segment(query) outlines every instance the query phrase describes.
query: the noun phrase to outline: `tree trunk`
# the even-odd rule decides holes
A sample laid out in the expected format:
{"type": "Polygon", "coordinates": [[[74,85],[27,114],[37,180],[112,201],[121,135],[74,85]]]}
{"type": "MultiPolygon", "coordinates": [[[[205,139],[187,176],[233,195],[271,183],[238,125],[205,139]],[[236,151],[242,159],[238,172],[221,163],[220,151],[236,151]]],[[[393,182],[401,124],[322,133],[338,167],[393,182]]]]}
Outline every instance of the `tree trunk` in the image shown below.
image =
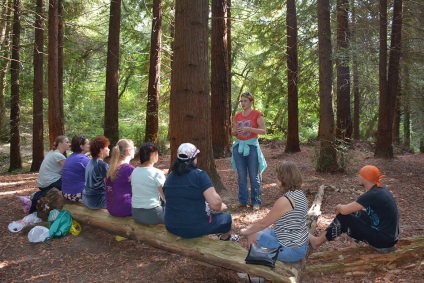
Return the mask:
{"type": "Polygon", "coordinates": [[[63,101],[64,97],[63,80],[63,61],[64,29],[64,25],[63,4],[64,0],[59,0],[58,5],[58,89],[59,101],[60,109],[59,107],[60,115],[64,121],[64,108],[63,101]]]}
{"type": "Polygon", "coordinates": [[[366,275],[375,270],[387,269],[402,269],[402,267],[415,262],[419,265],[424,257],[424,236],[418,236],[418,237],[402,239],[397,243],[397,250],[388,254],[381,254],[373,250],[369,247],[359,247],[347,249],[340,251],[316,252],[311,254],[308,258],[308,264],[305,270],[305,274],[324,273],[345,273],[346,276],[357,274],[361,274],[366,275]]]}
{"type": "Polygon", "coordinates": [[[201,152],[198,159],[198,167],[207,172],[218,192],[224,188],[214,163],[211,136],[211,121],[209,91],[208,66],[208,0],[177,0],[175,12],[175,34],[171,81],[170,114],[170,126],[169,133],[171,144],[171,163],[175,160],[178,146],[185,142],[190,142],[197,146],[201,152]]]}
{"type": "Polygon", "coordinates": [[[357,53],[360,50],[356,49],[356,45],[357,47],[356,40],[356,11],[355,6],[353,1],[352,8],[352,24],[351,37],[351,41],[354,42],[355,50],[353,50],[352,60],[353,68],[353,87],[354,103],[353,132],[353,138],[356,140],[360,140],[360,102],[359,81],[358,58],[357,53]]]}
{"type": "Polygon", "coordinates": [[[393,115],[390,105],[391,101],[389,97],[387,79],[387,0],[380,0],[380,39],[379,62],[379,107],[378,124],[377,137],[375,151],[375,157],[386,158],[393,158],[392,135],[392,119],[393,115]]]}
{"type": "Polygon", "coordinates": [[[134,222],[131,217],[113,217],[105,210],[101,210],[93,211],[82,205],[70,204],[65,204],[63,209],[70,211],[72,218],[83,224],[100,228],[112,234],[136,240],[157,248],[202,262],[240,272],[244,272],[251,275],[263,277],[274,282],[297,282],[300,276],[299,263],[284,263],[277,260],[275,268],[271,268],[259,265],[254,265],[246,264],[244,260],[248,252],[241,244],[215,240],[207,236],[190,239],[184,239],[176,236],[168,232],[163,225],[144,225],[134,222]]]}
{"type": "Polygon", "coordinates": [[[44,154],[43,131],[44,127],[43,122],[43,82],[44,84],[43,75],[43,66],[44,34],[44,0],[37,0],[36,4],[35,27],[34,35],[35,37],[34,41],[33,60],[34,69],[33,88],[33,128],[32,151],[32,162],[30,171],[34,172],[38,171],[44,158],[44,154]]]}
{"type": "Polygon", "coordinates": [[[336,148],[334,144],[334,117],[333,104],[332,81],[333,72],[332,65],[331,37],[330,16],[330,5],[329,0],[318,0],[318,29],[319,65],[320,106],[319,136],[320,142],[320,151],[317,166],[317,171],[322,172],[333,172],[337,170],[337,155],[336,148]]]}
{"type": "Polygon", "coordinates": [[[162,27],[162,0],[153,0],[153,15],[151,36],[150,57],[149,80],[148,90],[147,109],[146,118],[145,141],[148,142],[158,143],[158,134],[159,128],[158,123],[159,115],[158,111],[159,107],[160,90],[161,60],[161,51],[162,47],[161,43],[162,27]]]}
{"type": "Polygon", "coordinates": [[[115,145],[119,139],[118,108],[119,110],[118,99],[119,71],[119,55],[120,50],[119,46],[121,7],[121,0],[111,0],[110,11],[109,26],[108,49],[107,55],[106,78],[105,112],[104,119],[104,135],[109,138],[111,145],[115,145]]]}
{"type": "Polygon", "coordinates": [[[401,97],[402,93],[399,89],[397,92],[397,94],[394,102],[395,104],[395,108],[393,122],[393,144],[399,146],[401,145],[400,134],[401,113],[401,97]]]}
{"type": "Polygon", "coordinates": [[[349,0],[337,0],[337,55],[336,59],[337,71],[337,114],[336,118],[337,122],[336,133],[337,138],[344,141],[350,141],[352,134],[352,124],[350,106],[350,70],[349,66],[350,62],[349,55],[350,50],[349,49],[350,34],[349,29],[349,0]]]}
{"type": "Polygon", "coordinates": [[[14,0],[13,34],[12,39],[12,51],[11,74],[11,95],[10,132],[11,136],[10,141],[10,163],[9,172],[22,168],[22,164],[20,148],[20,115],[19,79],[20,69],[20,38],[21,26],[20,22],[21,6],[21,0],[14,0]]]}
{"type": "Polygon", "coordinates": [[[285,152],[288,153],[300,152],[299,135],[298,108],[298,58],[297,27],[296,0],[287,0],[287,14],[286,18],[287,32],[287,59],[288,91],[288,125],[287,144],[285,148],[285,152]]]}
{"type": "Polygon", "coordinates": [[[58,14],[58,0],[49,0],[48,34],[48,103],[49,136],[50,148],[51,148],[57,136],[64,134],[64,123],[63,110],[63,105],[61,105],[62,98],[60,98],[59,87],[59,82],[58,75],[59,71],[58,56],[59,56],[58,49],[58,27],[59,23],[58,14]]]}
{"type": "Polygon", "coordinates": [[[390,55],[389,59],[388,80],[388,95],[391,102],[390,104],[391,108],[393,127],[393,143],[400,144],[399,136],[400,116],[400,98],[401,94],[400,73],[401,45],[402,46],[401,38],[402,28],[403,6],[403,0],[394,0],[393,16],[391,38],[390,55]]]}
{"type": "Polygon", "coordinates": [[[405,82],[404,85],[404,92],[407,96],[407,98],[404,94],[403,99],[404,103],[403,104],[403,110],[404,114],[403,125],[404,141],[403,145],[405,148],[409,150],[411,145],[411,123],[410,106],[409,93],[411,88],[410,83],[409,69],[406,65],[404,71],[405,82]]]}
{"type": "Polygon", "coordinates": [[[11,0],[4,0],[1,13],[0,26],[0,140],[4,142],[9,142],[9,137],[10,131],[8,131],[8,119],[6,113],[6,108],[5,95],[7,83],[7,73],[9,69],[10,55],[11,20],[13,9],[13,3],[11,3],[11,0]]]}
{"type": "Polygon", "coordinates": [[[230,81],[227,40],[228,36],[227,31],[227,22],[226,24],[228,6],[225,0],[212,0],[212,29],[211,52],[211,112],[212,134],[212,142],[214,158],[223,158],[231,155],[231,107],[230,88],[229,81],[230,81]]]}

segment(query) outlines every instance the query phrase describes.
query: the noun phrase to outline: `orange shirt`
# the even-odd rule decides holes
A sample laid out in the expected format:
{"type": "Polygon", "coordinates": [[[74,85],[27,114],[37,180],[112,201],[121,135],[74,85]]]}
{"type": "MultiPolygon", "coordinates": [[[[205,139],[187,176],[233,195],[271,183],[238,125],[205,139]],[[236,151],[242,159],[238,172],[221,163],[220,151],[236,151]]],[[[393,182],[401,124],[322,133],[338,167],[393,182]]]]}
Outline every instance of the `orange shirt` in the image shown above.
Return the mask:
{"type": "MultiPolygon", "coordinates": [[[[241,126],[247,127],[258,128],[259,126],[257,121],[259,117],[263,116],[261,112],[258,110],[252,110],[250,114],[248,116],[244,117],[241,112],[237,113],[235,116],[234,120],[238,128],[243,127],[241,126]]],[[[248,140],[252,138],[257,138],[258,134],[250,132],[246,132],[242,134],[236,134],[238,135],[236,137],[240,140],[248,140]]]]}

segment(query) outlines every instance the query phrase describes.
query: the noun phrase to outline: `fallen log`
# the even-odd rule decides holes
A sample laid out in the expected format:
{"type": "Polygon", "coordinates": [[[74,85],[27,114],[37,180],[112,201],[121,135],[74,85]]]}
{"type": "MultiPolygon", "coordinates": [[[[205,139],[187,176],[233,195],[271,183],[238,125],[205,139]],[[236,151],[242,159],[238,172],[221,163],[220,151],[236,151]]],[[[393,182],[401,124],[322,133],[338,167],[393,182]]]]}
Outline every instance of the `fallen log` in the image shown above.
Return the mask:
{"type": "Polygon", "coordinates": [[[207,236],[191,239],[184,239],[176,236],[168,232],[163,225],[145,225],[134,222],[131,217],[120,218],[111,216],[106,210],[91,210],[82,205],[74,204],[65,204],[64,209],[69,211],[74,219],[84,224],[91,225],[120,236],[140,241],[151,246],[213,265],[240,272],[244,272],[255,276],[262,277],[273,282],[299,282],[300,278],[300,262],[292,264],[277,261],[275,268],[270,268],[265,266],[245,264],[245,258],[247,254],[247,250],[238,243],[215,240],[207,236]]]}
{"type": "Polygon", "coordinates": [[[304,274],[325,273],[350,272],[354,273],[388,269],[393,269],[409,265],[415,262],[418,262],[424,258],[424,236],[419,236],[417,237],[401,239],[397,244],[397,250],[388,254],[381,254],[369,247],[360,247],[350,248],[339,251],[317,252],[311,254],[308,258],[308,265],[305,269],[304,274]]]}

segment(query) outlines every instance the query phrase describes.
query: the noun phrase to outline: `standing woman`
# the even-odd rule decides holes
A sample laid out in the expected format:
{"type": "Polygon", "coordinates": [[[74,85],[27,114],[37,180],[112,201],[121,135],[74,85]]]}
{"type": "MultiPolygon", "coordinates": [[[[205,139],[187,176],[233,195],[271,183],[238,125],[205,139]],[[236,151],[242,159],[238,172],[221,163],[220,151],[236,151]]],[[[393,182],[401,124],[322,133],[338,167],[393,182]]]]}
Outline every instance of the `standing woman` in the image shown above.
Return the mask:
{"type": "Polygon", "coordinates": [[[110,167],[107,172],[106,189],[106,197],[107,209],[110,214],[117,217],[131,216],[131,204],[132,192],[130,180],[131,173],[134,171],[134,167],[128,163],[134,158],[135,150],[133,141],[126,139],[122,139],[117,142],[116,146],[112,150],[112,155],[110,161],[110,167]]]}
{"type": "Polygon", "coordinates": [[[260,174],[266,169],[267,165],[259,145],[258,138],[258,134],[266,134],[266,128],[263,116],[260,111],[252,109],[254,102],[254,97],[248,92],[241,94],[240,100],[241,106],[243,110],[235,115],[234,120],[232,135],[237,137],[232,147],[232,157],[231,164],[233,169],[238,171],[238,184],[239,190],[238,197],[239,203],[237,207],[248,207],[249,196],[247,180],[247,172],[249,175],[251,190],[251,201],[254,210],[259,210],[262,203],[260,174]]]}
{"type": "Polygon", "coordinates": [[[148,142],[141,145],[139,152],[141,165],[135,168],[131,176],[131,182],[133,194],[132,197],[132,214],[134,221],[145,224],[159,224],[164,223],[164,217],[165,209],[161,202],[161,198],[165,203],[165,199],[162,187],[163,187],[165,180],[165,176],[162,170],[155,168],[154,165],[158,160],[158,148],[156,144],[148,142]]]}
{"type": "Polygon", "coordinates": [[[104,136],[99,136],[94,138],[90,144],[90,151],[92,158],[87,165],[85,173],[85,186],[82,198],[84,205],[91,209],[95,209],[106,208],[105,187],[106,175],[109,165],[102,160],[108,156],[109,156],[109,149],[110,141],[104,136]]]}
{"type": "Polygon", "coordinates": [[[66,150],[69,150],[70,146],[69,141],[67,137],[62,135],[56,138],[51,151],[46,155],[40,167],[39,173],[37,181],[37,185],[40,191],[35,193],[32,199],[31,207],[29,211],[30,214],[36,210],[36,205],[38,201],[41,197],[45,196],[50,189],[54,187],[61,191],[62,187],[62,180],[61,178],[63,165],[66,158],[66,150]]]}
{"type": "Polygon", "coordinates": [[[86,167],[90,160],[86,154],[88,153],[90,148],[89,144],[89,140],[84,136],[74,136],[71,143],[71,149],[73,153],[66,159],[63,166],[62,177],[62,194],[64,198],[70,201],[78,202],[82,198],[82,194],[85,184],[85,171],[86,167]]]}
{"type": "Polygon", "coordinates": [[[275,203],[268,214],[250,227],[246,229],[241,229],[241,235],[246,236],[249,244],[256,243],[260,246],[270,248],[280,247],[280,252],[277,260],[288,262],[294,262],[303,258],[306,254],[308,246],[308,230],[306,222],[306,216],[308,209],[308,202],[302,190],[302,178],[300,172],[294,163],[288,162],[280,162],[277,166],[276,170],[277,176],[277,186],[281,189],[283,194],[275,203]],[[274,228],[269,228],[272,224],[274,228]]]}

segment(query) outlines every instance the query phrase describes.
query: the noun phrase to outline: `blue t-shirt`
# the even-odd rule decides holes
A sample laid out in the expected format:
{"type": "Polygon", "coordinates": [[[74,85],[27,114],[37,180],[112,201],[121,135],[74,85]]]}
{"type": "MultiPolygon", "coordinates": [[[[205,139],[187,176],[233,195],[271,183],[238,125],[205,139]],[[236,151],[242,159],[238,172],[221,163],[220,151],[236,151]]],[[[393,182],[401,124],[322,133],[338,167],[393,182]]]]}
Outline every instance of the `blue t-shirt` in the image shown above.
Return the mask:
{"type": "Polygon", "coordinates": [[[398,240],[399,234],[399,215],[397,206],[394,198],[390,192],[384,187],[380,188],[375,186],[361,196],[355,201],[364,207],[371,220],[371,227],[379,231],[386,236],[388,240],[394,241],[398,240]]]}
{"type": "Polygon", "coordinates": [[[186,228],[191,228],[209,221],[210,217],[210,211],[203,193],[204,191],[213,186],[213,185],[207,173],[199,169],[195,169],[183,175],[178,175],[171,172],[166,180],[163,188],[166,201],[165,212],[165,227],[186,228]]]}
{"type": "Polygon", "coordinates": [[[69,194],[75,194],[82,193],[85,185],[85,173],[86,167],[90,160],[87,155],[80,153],[73,152],[65,161],[62,171],[62,192],[69,194]]]}
{"type": "Polygon", "coordinates": [[[102,160],[95,158],[93,158],[87,165],[85,173],[85,183],[84,194],[89,195],[105,195],[105,185],[104,181],[109,165],[102,160]]]}

